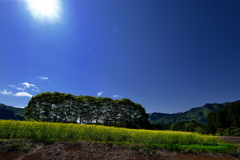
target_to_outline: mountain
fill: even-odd
[[[158,120],[160,118],[165,117],[170,115],[172,114],[162,113],[155,112],[153,113],[149,113],[149,119],[152,121]]]
[[[199,107],[193,108],[188,111],[181,113],[168,114],[164,113],[150,113],[149,116],[150,122],[153,124],[163,124],[161,125],[168,124],[177,123],[185,121],[195,121],[205,125],[207,124],[207,119],[208,113],[213,112],[215,112],[224,106],[225,106],[231,103],[228,103],[230,102],[220,104],[216,103],[208,103],[201,107]]]
[[[24,113],[24,109],[22,108],[18,108],[10,106],[8,106],[4,104],[1,104],[0,102],[0,119],[11,120],[9,119],[16,120],[25,120],[22,116]]]

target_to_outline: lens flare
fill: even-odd
[[[41,21],[47,21],[53,23],[59,22],[61,19],[61,4],[60,0],[26,0],[28,7],[29,10],[32,16]]]

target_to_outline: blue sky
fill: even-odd
[[[8,105],[22,107],[26,106],[31,97],[42,92],[48,91],[52,92],[56,91],[78,95],[87,95],[109,97],[115,99],[128,98],[146,108],[146,112],[154,112],[173,113],[186,111],[193,107],[198,107],[208,103],[219,103],[235,101],[240,99],[240,76],[239,72],[240,66],[240,1],[236,0],[227,1],[219,0],[134,0],[59,0],[57,4],[58,11],[51,16],[37,14],[28,7],[31,0],[0,0],[0,102]]]

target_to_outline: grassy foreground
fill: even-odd
[[[93,125],[68,124],[60,123],[38,122],[20,121],[4,120],[0,120],[0,138],[3,139],[33,139],[31,140],[39,139],[73,141],[91,141],[118,142],[122,143],[143,144],[149,148],[153,149],[157,147],[173,150],[197,151],[204,152],[229,152],[230,147],[232,152],[235,148],[228,145],[218,144],[219,139],[215,136],[203,135],[196,133],[181,132],[169,131],[162,131],[142,130],[121,128]]]

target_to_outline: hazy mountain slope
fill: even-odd
[[[161,113],[158,113],[159,117],[157,117],[157,114],[152,113],[152,114],[149,114],[150,116],[150,120],[152,124],[168,124],[181,122],[186,121],[191,121],[193,120],[202,124],[207,124],[207,117],[209,112],[215,112],[221,108],[230,103],[217,104],[219,103],[208,103],[201,107],[199,107],[193,108],[188,111],[182,113],[170,114],[169,115]],[[151,115],[154,114],[155,115],[153,118]],[[167,116],[162,116],[162,115],[166,115]]]
[[[10,120],[8,119],[17,120],[24,120],[24,118],[22,116],[24,112],[24,109],[22,108],[18,108],[10,106],[5,105],[0,103],[0,119]]]
[[[159,113],[155,112],[153,113],[149,113],[149,119],[153,121],[156,120],[158,120],[160,118],[171,115],[172,114],[163,113]]]

